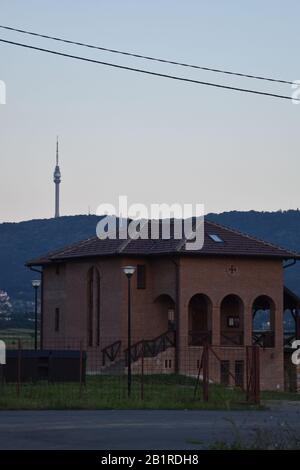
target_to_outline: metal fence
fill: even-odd
[[[259,346],[241,346],[235,347],[203,345],[199,346],[186,346],[185,337],[180,343],[177,352],[174,332],[170,332],[153,340],[142,340],[132,345],[130,355],[125,341],[108,338],[102,341],[102,345],[88,346],[84,340],[79,338],[56,338],[44,340],[43,349],[35,349],[34,338],[3,337],[7,347],[6,356],[6,364],[0,367],[1,390],[0,399],[0,407],[17,406],[27,408],[34,404],[36,408],[85,407],[98,408],[127,406],[170,407],[195,407],[207,405],[222,407],[226,404],[259,403],[260,398],[259,369]]]

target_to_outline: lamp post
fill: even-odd
[[[128,389],[128,397],[130,397],[131,393],[131,278],[135,271],[135,267],[133,266],[124,266],[122,269],[128,280],[128,383],[127,381]]]
[[[38,290],[40,286],[41,282],[40,280],[32,280],[32,287],[34,288],[35,314],[35,334],[34,345],[34,349],[37,350],[37,346],[38,340],[37,342],[38,328],[38,317],[37,319],[38,313]]]

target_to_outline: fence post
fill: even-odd
[[[203,355],[203,399],[204,401],[208,401],[209,397],[209,348],[208,344],[204,344]]]
[[[255,344],[253,354],[254,352],[254,400],[255,404],[260,404],[260,350],[258,345],[256,345]]]
[[[18,342],[18,346],[17,363],[17,395],[19,398],[20,393],[21,375],[21,341],[19,337]]]
[[[80,368],[79,372],[80,388],[80,398],[82,394],[82,384],[83,368],[83,358],[82,343],[82,339],[80,342]]]
[[[249,346],[246,346],[246,401],[249,402],[250,398],[250,373],[251,373],[249,365]]]

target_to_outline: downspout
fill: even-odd
[[[175,267],[175,326],[176,324],[175,333],[175,373],[179,373],[179,349],[180,339],[179,335],[180,329],[180,285],[179,268],[179,264],[177,260],[171,257],[171,261],[174,263]]]
[[[41,277],[41,293],[40,312],[40,348],[42,351],[43,347],[43,321],[44,301],[44,279],[43,270],[40,270],[31,266],[28,268],[32,271],[39,273]]]

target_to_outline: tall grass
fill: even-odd
[[[171,375],[158,375],[144,376],[143,383],[140,376],[133,376],[131,398],[127,397],[127,376],[88,376],[85,386],[73,383],[51,384],[44,382],[32,384],[22,384],[18,395],[16,384],[0,384],[0,409],[128,409],[132,408],[137,409],[241,409],[250,406],[245,401],[244,393],[237,389],[230,389],[217,385],[211,385],[209,401],[204,403],[202,396],[201,383],[195,397],[195,379],[183,376]]]

